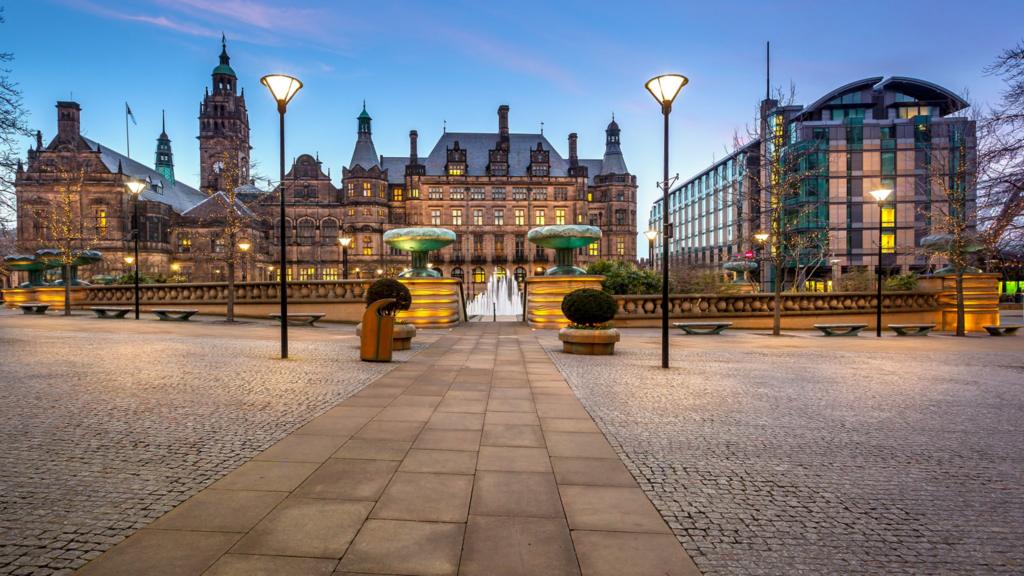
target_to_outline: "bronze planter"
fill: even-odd
[[[559,338],[563,343],[563,352],[571,354],[588,355],[612,355],[614,351],[614,344],[620,340],[620,334],[615,328],[597,329],[578,329],[566,327],[559,330]]]
[[[411,349],[411,341],[415,336],[417,331],[414,325],[396,322],[393,327],[392,350],[407,350]],[[361,337],[362,333],[362,322],[356,326],[356,334]]]

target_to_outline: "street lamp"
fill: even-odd
[[[687,77],[677,74],[664,74],[651,79],[644,85],[661,107],[664,120],[663,127],[663,171],[662,230],[662,300],[661,304],[662,314],[662,368],[669,368],[668,328],[669,318],[669,240],[673,237],[669,222],[669,118],[673,102],[681,90],[689,82]]]
[[[125,184],[134,201],[134,221],[133,226],[134,248],[134,255],[133,259],[134,265],[134,316],[137,321],[140,316],[139,251],[139,233],[140,229],[139,216],[139,207],[141,194],[146,188],[148,183],[146,181],[137,179],[129,179]]]
[[[657,229],[652,227],[644,232],[644,236],[645,235],[649,242],[649,264],[651,269],[654,270],[654,244],[657,237],[658,233]]]
[[[351,237],[343,236],[338,239],[342,249],[342,259],[343,279],[348,280],[348,250],[353,240]]]
[[[754,234],[753,237],[760,245],[760,250],[759,265],[763,266],[764,258],[764,249],[766,243],[771,236],[766,232],[761,231]],[[765,282],[760,282],[759,291],[763,293]],[[764,278],[763,274],[761,278]],[[763,267],[761,271],[763,272]]]
[[[287,105],[297,92],[302,88],[302,84],[298,79],[282,74],[272,74],[261,77],[261,83],[267,87],[277,104],[279,114],[280,160],[279,200],[280,236],[280,260],[279,273],[280,279],[281,349],[281,358],[285,360],[288,356],[287,309],[286,241],[285,198],[284,184],[285,170],[285,117]]]
[[[892,192],[892,189],[880,188],[870,192],[871,196],[875,199],[879,209],[879,232],[876,270],[877,274],[876,309],[876,337],[882,336],[882,258],[883,253],[882,232],[882,204],[888,199]]]
[[[238,242],[237,246],[242,253],[243,262],[242,267],[242,279],[243,283],[247,283],[247,278],[248,256],[247,258],[248,251],[252,246],[251,242],[247,239],[243,239]]]

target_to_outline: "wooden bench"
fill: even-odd
[[[895,332],[899,336],[927,336],[930,331],[936,327],[936,324],[889,324],[887,327]]]
[[[25,315],[33,314],[42,315],[46,313],[50,305],[43,303],[23,303],[18,305]]]
[[[133,310],[132,308],[122,307],[89,307],[95,313],[98,318],[113,319],[120,319],[125,318],[128,313]]]
[[[1018,330],[1024,326],[1024,325],[1012,324],[1005,324],[1000,326],[988,325],[982,327],[992,336],[1010,336],[1015,335]]]
[[[314,326],[315,322],[323,318],[327,314],[323,313],[287,313],[288,325],[303,325]],[[270,318],[280,321],[281,317],[281,313],[274,313],[269,315]]]
[[[732,322],[679,322],[672,325],[689,335],[714,335],[721,334],[723,331],[732,326]]]
[[[815,324],[814,327],[822,332],[826,337],[839,336],[857,336],[861,330],[867,327],[867,324]]]
[[[162,321],[187,321],[199,311],[195,309],[155,309],[151,311]]]

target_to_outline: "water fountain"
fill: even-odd
[[[523,294],[518,283],[515,279],[504,276],[492,275],[488,280],[484,290],[477,294],[467,306],[467,316],[478,316],[486,318],[496,316],[520,316],[523,311],[522,305]]]
[[[561,328],[570,323],[561,310],[562,299],[576,289],[589,288],[600,290],[603,276],[589,274],[574,265],[574,252],[601,239],[601,230],[595,226],[577,225],[553,225],[531,229],[526,236],[531,243],[556,250],[556,265],[548,269],[543,276],[534,276],[527,279],[526,316],[530,326],[540,328]]]
[[[556,249],[556,265],[550,268],[545,272],[545,276],[565,276],[586,275],[585,271],[574,265],[574,250],[585,247],[601,239],[601,231],[597,227],[585,225],[554,225],[534,228],[527,233],[527,238],[530,242],[546,248]]]
[[[389,230],[384,233],[383,239],[385,243],[397,249],[410,252],[412,257],[412,268],[400,274],[399,278],[438,278],[442,276],[439,272],[428,267],[427,257],[430,251],[438,250],[456,241],[456,234],[450,230],[442,228],[425,228],[405,228]]]

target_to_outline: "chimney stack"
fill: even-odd
[[[504,104],[498,107],[499,131],[499,136],[502,141],[507,141],[509,137],[508,115],[509,111],[509,106]]]
[[[568,135],[569,153],[569,160],[571,166],[575,166],[578,164],[577,143],[578,137],[576,133],[571,133]]]
[[[80,112],[81,108],[77,102],[69,101],[58,101],[56,105],[58,112],[58,137],[64,140],[76,139],[80,134]]]
[[[417,148],[418,132],[415,130],[411,130],[409,133],[410,145],[410,157],[409,164],[418,164],[418,153]]]

